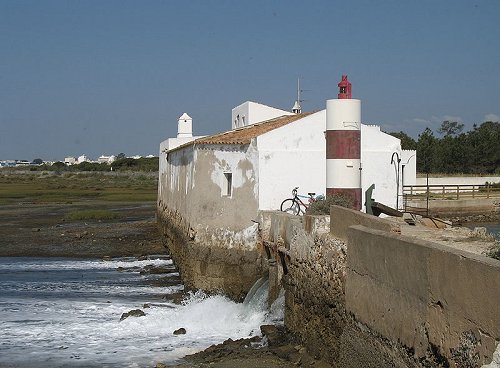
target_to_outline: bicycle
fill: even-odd
[[[298,187],[295,187],[292,191],[293,198],[286,199],[281,203],[280,210],[289,214],[296,215],[305,214],[309,206],[304,203],[300,198],[308,198],[309,205],[314,202],[323,198],[322,194],[315,197],[316,193],[309,192],[308,196],[298,195]]]

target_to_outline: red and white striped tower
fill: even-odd
[[[360,159],[361,149],[361,101],[356,99],[351,99],[351,84],[348,80],[346,75],[343,75],[341,81],[338,85],[339,89],[338,99],[327,100],[326,107],[326,195],[342,194],[353,199],[353,209],[360,210],[362,198],[361,185],[361,163]]]

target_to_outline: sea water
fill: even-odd
[[[267,310],[266,283],[254,295],[251,301],[236,303],[222,296],[208,296],[200,292],[189,294],[180,305],[169,301],[168,295],[182,291],[183,285],[174,281],[167,286],[153,286],[155,279],[166,275],[141,275],[138,269],[148,265],[167,267],[172,265],[172,261],[167,259],[153,259],[141,261],[130,259],[111,260],[35,258],[0,258],[0,367],[153,367],[157,362],[172,363],[185,356],[230,338],[234,339],[258,335],[260,325],[274,321],[282,317],[279,312],[271,313]],[[129,317],[120,321],[121,314],[134,309],[142,309],[147,315],[142,317]],[[186,328],[186,335],[174,335],[173,331],[180,328]],[[167,275],[178,278],[177,272]],[[118,267],[123,267],[126,271],[119,272]],[[150,308],[142,308],[146,302]]]

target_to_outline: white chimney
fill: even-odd
[[[187,113],[183,113],[181,117],[179,118],[178,123],[178,131],[177,138],[188,137],[192,137],[192,119]]]

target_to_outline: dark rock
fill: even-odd
[[[120,321],[121,321],[131,316],[134,317],[141,317],[146,315],[142,310],[138,309],[135,309],[128,312],[124,313],[123,313],[120,319]]]
[[[137,260],[139,261],[143,261],[148,259],[148,256],[146,255],[142,255],[138,257]]]
[[[146,303],[143,305],[143,307],[144,309],[149,308],[150,308],[150,305]]]
[[[281,331],[277,326],[273,325],[262,325],[261,327],[260,325],[261,332],[267,339],[270,347],[275,346],[280,346],[285,344],[288,342],[285,335],[284,331]]]
[[[300,354],[296,351],[294,347],[290,345],[284,345],[273,349],[273,352],[279,357],[283,359],[295,362],[297,361]]]
[[[140,274],[166,274],[178,272],[177,271],[173,266],[154,266],[148,265],[150,266],[145,266],[140,272]]]
[[[175,335],[187,334],[186,333],[186,329],[184,328],[180,328],[176,330],[172,333]]]

